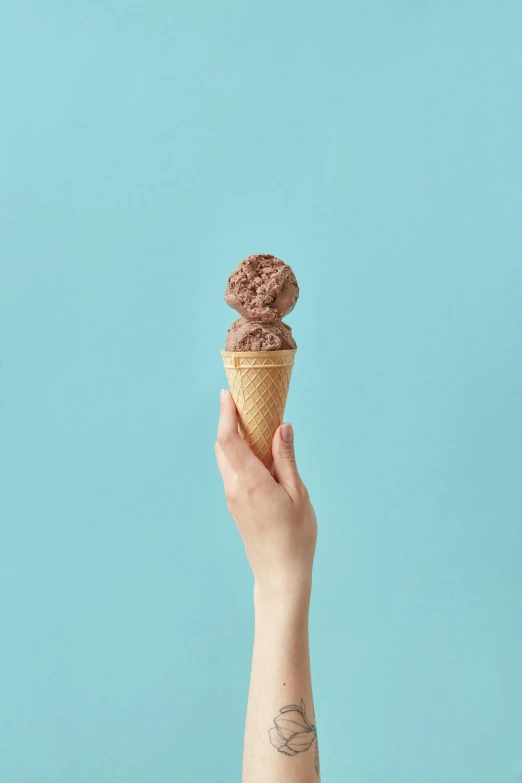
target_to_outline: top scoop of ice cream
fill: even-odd
[[[296,278],[290,267],[282,261],[274,256],[266,254],[250,256],[239,264],[228,280],[225,296],[227,304],[238,311],[240,315],[249,320],[261,323],[267,323],[278,321],[292,310],[299,296],[299,290]]]
[[[291,328],[286,324],[280,321],[272,323],[251,322],[242,317],[232,323],[226,338],[226,350],[239,352],[246,351],[250,352],[295,349],[296,345]]]

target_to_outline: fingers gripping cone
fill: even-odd
[[[284,412],[296,350],[252,352],[221,352],[228,380],[230,390],[239,414],[241,434],[256,456],[270,469],[273,463],[272,452],[272,442],[275,431],[283,419]]]

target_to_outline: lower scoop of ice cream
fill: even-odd
[[[292,330],[288,325],[280,321],[269,323],[252,322],[242,317],[232,323],[227,335],[226,344],[226,350],[238,352],[243,351],[251,352],[295,349],[297,347],[292,335]]]
[[[240,315],[252,321],[267,323],[279,320],[293,309],[298,298],[299,292],[297,281],[293,272],[289,266],[276,257],[268,254],[261,254],[250,256],[239,264],[228,280],[225,296],[225,302],[238,311]]]

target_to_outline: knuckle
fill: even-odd
[[[305,504],[309,502],[309,493],[305,485],[301,482],[299,482],[298,488],[298,492],[299,496],[301,499]]]
[[[233,437],[231,433],[227,431],[223,432],[219,432],[217,440],[218,444],[224,449],[228,448],[231,445]]]
[[[264,499],[269,498],[273,490],[273,483],[269,481],[264,480],[259,483],[257,489],[257,494]]]
[[[229,508],[235,505],[238,496],[236,487],[226,486],[225,489],[225,497],[227,504]]]
[[[224,483],[224,488],[226,501],[228,506],[233,506],[237,505],[242,489],[237,474],[234,474],[227,477],[227,479]]]
[[[259,482],[254,479],[256,478],[250,477],[246,477],[244,480],[244,490],[246,495],[250,497],[258,493],[259,487]]]
[[[268,492],[269,483],[255,475],[244,477],[243,486],[245,496],[252,500],[258,498]]]

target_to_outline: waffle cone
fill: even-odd
[[[272,452],[272,442],[275,431],[282,422],[296,350],[289,350],[254,352],[235,352],[221,351],[231,393],[238,410],[241,434],[256,456],[270,469],[273,463]]]

